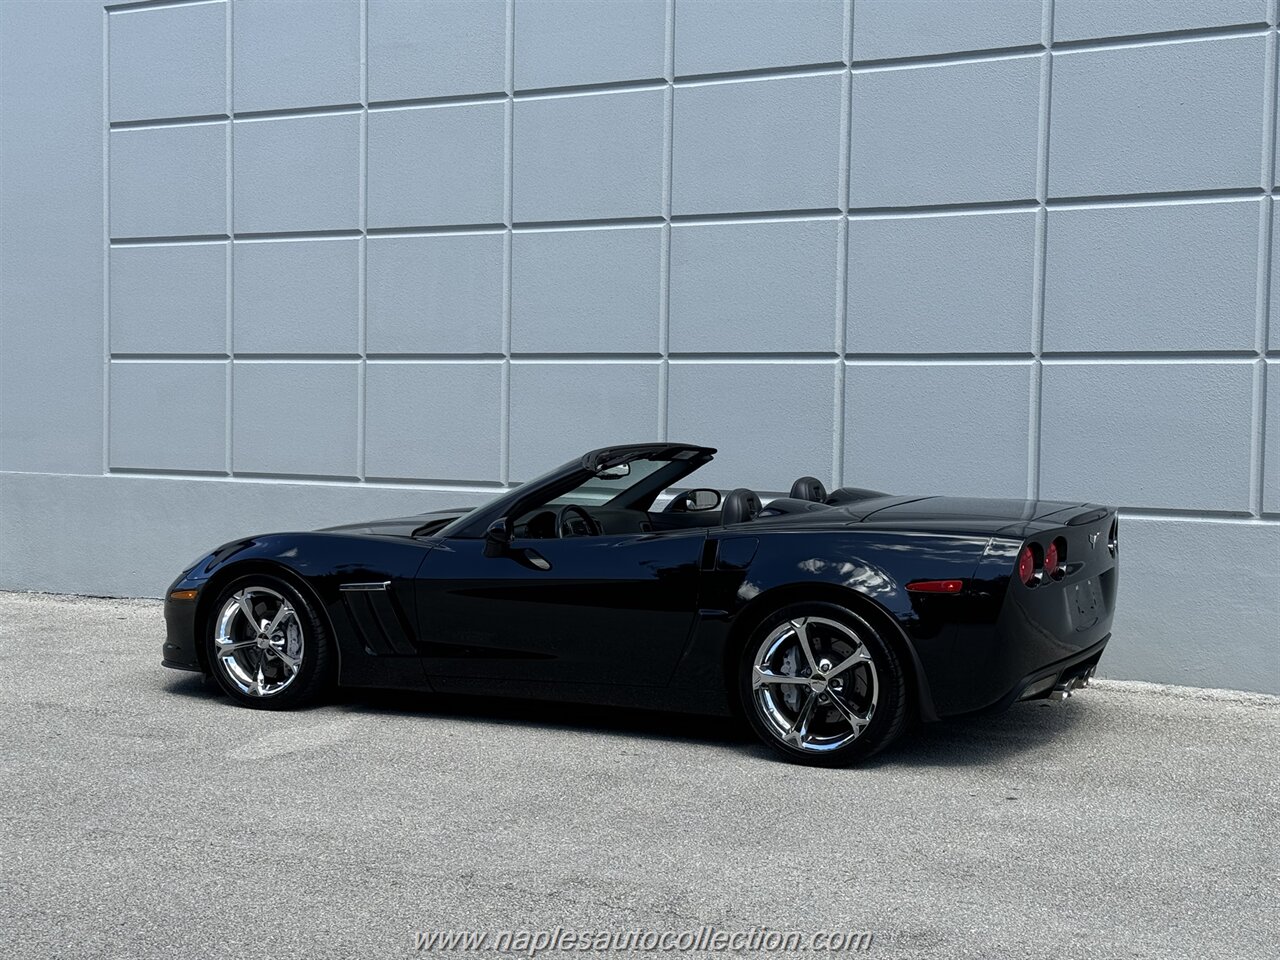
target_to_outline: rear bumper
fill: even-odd
[[[1051,527],[1030,536],[1043,544],[1054,538],[1066,539],[1069,562],[1063,575],[1026,585],[1012,575],[1013,560],[1023,540],[1007,540],[990,548],[976,571],[970,600],[957,594],[951,628],[915,641],[934,698],[934,713],[939,717],[1002,709],[1021,698],[1050,692],[1057,678],[1074,676],[1071,671],[1086,672],[1097,663],[1111,637],[1119,580],[1119,561],[1103,539],[1115,514],[1103,510],[1098,519],[1071,527]],[[1050,680],[1042,692],[1036,685]],[[943,598],[933,598],[941,606]]]
[[[1109,633],[1101,641],[1083,652],[1036,671],[1024,677],[1007,693],[988,708],[989,712],[1001,712],[1020,700],[1048,699],[1056,687],[1076,678],[1086,678],[1092,675],[1110,639]]]

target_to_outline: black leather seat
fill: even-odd
[[[824,503],[828,496],[826,489],[818,479],[810,476],[805,476],[798,479],[793,483],[789,495],[791,499],[803,500],[820,503]]]
[[[721,521],[722,525],[728,525],[752,521],[759,515],[762,509],[762,503],[757,494],[747,488],[738,488],[729,493],[722,504]]]

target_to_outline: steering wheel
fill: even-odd
[[[576,504],[566,504],[559,509],[556,518],[556,531],[559,538],[571,537],[576,535],[569,526],[570,517],[575,514],[582,519],[586,527],[588,536],[596,536],[602,534],[603,530],[599,523],[582,507]]]

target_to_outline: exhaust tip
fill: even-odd
[[[1051,678],[1043,679],[1028,687],[1019,698],[1024,700],[1042,697],[1055,701],[1063,701],[1072,695],[1073,691],[1088,687],[1097,667],[1092,665],[1087,670],[1068,676],[1060,676],[1055,683]]]
[[[1064,700],[1071,696],[1073,691],[1087,687],[1093,672],[1093,667],[1086,671],[1061,680],[1054,685],[1048,696],[1049,699],[1059,701]]]

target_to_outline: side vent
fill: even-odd
[[[372,655],[385,656],[412,656],[416,651],[411,641],[411,632],[404,612],[390,587],[390,581],[375,583],[353,583],[340,585],[344,607],[366,650]]]

